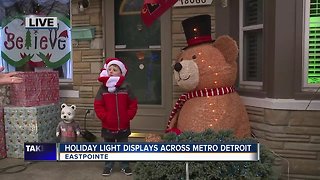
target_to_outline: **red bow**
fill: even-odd
[[[146,26],[149,26],[159,17],[168,9],[172,6],[178,1],[176,0],[144,0],[144,2],[143,6],[141,10],[141,17],[143,21]]]

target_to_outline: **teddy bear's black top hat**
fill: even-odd
[[[209,15],[200,15],[192,17],[191,17],[182,21],[182,24],[186,38],[188,46],[183,49],[185,49],[191,46],[192,46],[203,43],[211,42],[213,41],[211,35],[211,16]]]

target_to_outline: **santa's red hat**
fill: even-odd
[[[116,65],[120,68],[122,75],[122,76],[126,76],[127,72],[127,68],[126,66],[120,59],[116,58],[107,58],[104,65],[103,69],[101,70],[100,77],[109,76],[108,71],[107,71],[110,65]]]
[[[107,58],[103,68],[102,67],[101,72],[99,76],[98,81],[102,82],[108,89],[109,92],[114,92],[116,89],[116,87],[119,87],[123,82],[127,73],[127,68],[124,63],[123,63],[117,58]],[[110,77],[107,70],[108,69],[110,65],[116,65],[120,68],[122,76],[118,77],[113,77],[115,76]]]

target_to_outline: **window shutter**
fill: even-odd
[[[249,34],[248,39],[248,45],[247,50],[248,50],[246,67],[247,71],[246,70],[247,74],[246,79],[250,81],[257,81],[258,74],[257,70],[258,72],[257,60],[258,62],[257,43],[257,38],[256,34],[252,34],[251,37]]]
[[[262,30],[260,29],[258,30],[248,31],[244,32],[244,44],[245,48],[244,57],[244,80],[249,81],[262,81],[262,34]]]
[[[245,0],[244,3],[244,14],[245,12],[244,19],[244,25],[247,26],[253,25],[262,24],[263,15],[262,0]]]
[[[309,55],[308,76],[308,83],[313,84],[318,83],[316,84],[320,83],[320,0],[311,0],[310,6],[310,10],[309,39]]]

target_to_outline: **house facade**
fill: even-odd
[[[152,72],[136,73],[137,79],[131,79],[132,82],[146,81],[141,76],[160,82],[152,84],[160,91],[156,95],[162,98],[151,101],[145,100],[155,96],[142,90],[137,97],[145,97],[139,105],[138,115],[132,122],[133,132],[162,132],[165,126],[168,114],[173,104],[183,91],[174,83],[171,65],[186,43],[185,37],[181,25],[181,21],[189,17],[200,14],[209,14],[212,18],[212,34],[213,38],[226,34],[235,39],[239,46],[239,77],[237,87],[249,115],[252,131],[255,137],[273,151],[276,157],[275,166],[276,171],[280,173],[282,179],[292,178],[297,179],[319,179],[320,120],[319,83],[319,48],[319,36],[318,21],[320,5],[320,1],[286,0],[247,0],[223,0],[213,2],[209,5],[197,6],[173,7],[168,11],[152,26],[154,34],[148,31],[139,18],[139,12],[132,11],[124,12],[126,1],[90,1],[90,5],[84,12],[79,12],[77,2],[72,2],[72,17],[73,27],[82,26],[93,26],[97,29],[94,38],[90,41],[79,41],[73,48],[74,78],[72,89],[79,92],[79,98],[67,98],[66,102],[76,104],[84,109],[92,109],[92,102],[99,86],[96,79],[102,65],[104,57],[115,56],[125,58],[134,57],[130,60],[138,62],[129,64],[132,69],[129,74],[133,71],[143,71],[158,60],[147,62],[145,58],[152,57],[149,52],[155,52],[161,61],[154,68]],[[88,118],[88,128],[96,133],[100,131],[99,121],[93,115]],[[158,77],[147,77],[152,73],[158,72]],[[139,83],[145,89],[149,89],[148,84]],[[144,37],[153,39],[144,43]],[[78,120],[83,122],[83,117],[79,114]],[[119,29],[128,29],[124,31]]]
[[[241,96],[249,114],[252,131],[261,143],[265,144],[275,152],[277,157],[276,164],[280,166],[281,177],[285,179],[289,178],[298,179],[315,179],[319,178],[318,170],[320,166],[319,159],[319,92],[318,70],[319,66],[320,22],[319,1],[285,0],[251,1],[236,1],[230,0],[227,8],[216,5],[216,35],[229,34],[239,42],[239,72],[238,91]]]
[[[138,99],[138,112],[132,123],[133,136],[137,133],[143,137],[143,133],[163,133],[173,104],[184,91],[178,87],[174,81],[172,65],[178,55],[187,44],[181,23],[186,18],[201,14],[211,14],[211,29],[213,39],[222,35],[228,35],[235,39],[239,47],[239,74],[236,87],[247,109],[251,125],[252,134],[273,151],[276,157],[275,169],[280,175],[281,179],[319,179],[320,161],[320,56],[320,0],[216,0],[205,5],[175,6],[167,11],[148,28],[143,24],[140,17],[140,9],[144,0],[91,0],[87,7],[82,5],[80,0],[70,2],[70,12],[72,44],[70,67],[70,79],[60,81],[60,89],[61,101],[68,104],[75,104],[77,108],[76,119],[84,129],[84,122],[87,129],[99,136],[101,128],[100,123],[94,113],[93,102],[100,85],[97,78],[106,57],[119,57],[127,64],[129,70],[127,79],[131,84]],[[178,3],[182,4],[190,1],[179,0]],[[87,109],[91,112],[86,115]]]

